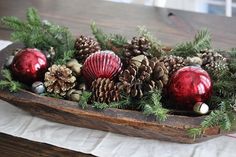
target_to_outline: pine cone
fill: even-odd
[[[108,103],[121,100],[120,99],[120,92],[117,85],[111,80],[108,78],[99,78],[92,82],[91,90],[92,92],[92,101],[100,102],[103,103],[103,102]]]
[[[203,68],[207,70],[210,73],[216,76],[220,74],[222,70],[228,70],[228,68],[227,59],[220,54],[216,51],[212,50],[203,50],[205,51],[201,51],[201,55],[200,53],[199,56],[202,60],[203,61],[202,64]]]
[[[156,58],[151,58],[153,59],[149,60],[146,58],[144,58],[140,66],[139,67],[135,65],[131,65],[121,73],[119,79],[121,82],[121,87],[124,91],[124,92],[133,97],[136,97],[141,98],[145,92],[147,92],[157,88],[157,89],[161,89],[167,84],[168,80],[168,72],[163,62],[161,62]]]
[[[170,76],[175,72],[181,68],[185,66],[185,62],[184,58],[177,56],[171,55],[167,55],[169,56],[165,56],[160,59],[161,62],[165,62],[164,63],[169,73],[169,77]]]
[[[151,57],[151,55],[152,54],[148,53],[148,51],[151,47],[151,43],[144,37],[138,37],[140,38],[134,37],[133,38],[131,42],[132,43],[125,46],[125,51],[124,53],[125,57],[129,59],[135,56],[142,55],[142,54],[148,57]]]
[[[45,73],[44,84],[47,90],[47,92],[58,94],[62,96],[65,96],[67,92],[75,86],[76,77],[72,75],[72,71],[64,65],[53,65],[48,69],[49,71]]]
[[[90,54],[95,53],[95,52],[100,50],[100,46],[99,46],[98,42],[97,42],[91,38],[83,36],[82,34],[80,37],[76,39],[74,47],[75,47],[76,51],[76,57],[79,61],[84,62],[84,61]]]

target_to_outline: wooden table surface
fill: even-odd
[[[196,13],[167,9],[137,5],[113,3],[100,0],[72,0],[68,1],[62,0],[21,0],[17,1],[13,0],[0,0],[0,17],[5,16],[16,16],[25,20],[25,13],[27,8],[32,6],[38,9],[42,18],[61,25],[67,26],[73,33],[76,36],[83,34],[86,35],[91,35],[90,24],[93,20],[108,33],[119,33],[131,38],[137,34],[136,29],[137,25],[144,25],[164,44],[168,46],[172,46],[179,42],[192,39],[197,30],[201,28],[208,28],[213,37],[213,47],[215,48],[228,49],[236,46],[236,18],[232,18]],[[0,156],[15,156],[13,157],[22,156],[26,157],[31,156],[81,156],[81,153],[63,149],[49,145],[34,142],[10,136],[4,134],[0,134]],[[0,24],[0,40],[2,39],[9,40],[11,31]],[[33,148],[37,146],[37,150]]]

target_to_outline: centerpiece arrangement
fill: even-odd
[[[236,96],[236,49],[225,51],[212,49],[210,33],[205,29],[198,32],[195,36],[193,41],[179,44],[172,48],[165,47],[144,27],[138,27],[138,35],[129,40],[124,36],[117,34],[106,34],[94,23],[91,24],[91,28],[94,38],[82,35],[74,38],[67,28],[56,25],[46,21],[42,21],[34,8],[29,8],[27,12],[27,21],[22,21],[15,17],[4,17],[0,20],[3,24],[13,30],[12,37],[13,40],[23,43],[25,47],[19,47],[8,56],[3,68],[0,83],[0,88],[5,88],[12,92],[18,92],[23,89],[38,94],[42,101],[47,97],[52,97],[57,98],[57,102],[64,99],[76,102],[79,114],[91,109],[94,117],[99,113],[104,112],[112,108],[121,109],[123,114],[131,113],[127,117],[133,116],[140,112],[144,113],[142,119],[152,119],[150,124],[156,125],[157,124],[168,129],[171,123],[177,124],[177,117],[175,122],[170,123],[170,119],[174,120],[176,115],[188,116],[191,119],[197,118],[201,120],[200,124],[186,124],[181,129],[186,129],[186,135],[193,139],[203,137],[209,128],[218,128],[219,130],[230,131],[235,120]],[[115,115],[121,123],[126,118]],[[146,127],[149,123],[142,121],[142,125]],[[109,130],[113,131],[113,129],[102,128],[101,130]],[[176,131],[178,137],[178,127],[174,126]],[[119,132],[129,135],[131,134],[124,131]],[[107,120],[102,115],[101,121]],[[142,137],[152,138],[152,136],[145,136]],[[120,122],[116,122],[117,128]],[[8,99],[1,96],[4,100]],[[128,125],[127,121],[124,125]],[[142,134],[146,134],[145,130]],[[80,126],[86,126],[86,124]]]

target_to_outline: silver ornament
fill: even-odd
[[[194,112],[202,115],[207,114],[209,111],[209,106],[206,104],[201,102],[197,102],[194,106],[193,108]]]
[[[31,89],[32,87],[32,91],[37,94],[41,94],[45,92],[45,87],[43,83],[44,82],[37,81],[33,83]]]
[[[5,64],[6,67],[10,67],[11,63],[12,64],[14,57],[13,55],[12,55],[8,57]]]

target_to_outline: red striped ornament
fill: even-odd
[[[90,55],[85,61],[83,66],[82,69],[82,73],[87,82],[90,83],[96,79],[99,78],[109,78],[111,79],[115,77],[121,70],[122,64],[120,59],[114,52],[106,50],[107,51],[99,51]]]

